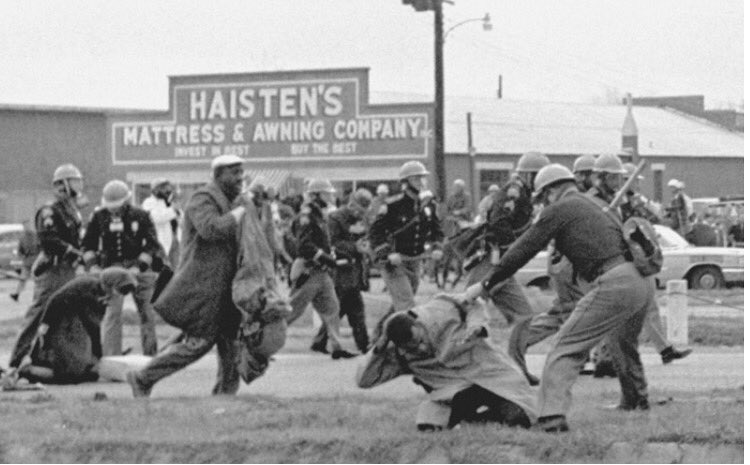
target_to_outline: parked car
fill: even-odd
[[[17,254],[17,250],[20,238],[23,236],[23,224],[0,224],[0,270],[20,272],[22,262]]]
[[[678,279],[684,279],[688,281],[688,287],[692,289],[715,289],[723,287],[728,283],[744,283],[744,249],[721,247],[696,247],[691,245],[675,231],[668,227],[661,225],[654,225],[664,256],[664,263],[661,271],[656,276],[658,287],[664,287],[669,280]],[[549,277],[547,273],[547,251],[542,251],[516,273],[516,278],[521,285],[545,287],[549,285]]]

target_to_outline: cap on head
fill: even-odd
[[[380,184],[377,186],[376,193],[380,195],[381,194],[387,195],[389,193],[389,189],[387,185],[385,184]]]
[[[169,180],[167,178],[163,177],[159,177],[152,180],[151,185],[150,184],[152,190],[153,190],[159,187],[167,184],[171,184]]]
[[[608,154],[602,154],[597,157],[595,161],[593,171],[601,173],[626,174],[622,162],[618,156],[614,154],[606,153]]]
[[[634,173],[636,169],[636,166],[632,163],[623,163],[623,168],[625,171],[625,178],[631,178]],[[646,179],[642,176],[638,174],[637,179],[641,180]]]
[[[104,208],[120,208],[130,198],[131,194],[129,187],[125,182],[118,180],[113,180],[105,184],[102,193],[102,199],[101,203]]]
[[[406,312],[398,312],[391,316],[386,323],[385,332],[388,340],[392,341],[397,345],[402,345],[410,341],[413,337],[411,329],[414,324],[414,318]]]
[[[487,191],[488,193],[501,191],[498,185],[497,184],[493,184],[491,185],[490,185]]]
[[[465,183],[464,180],[460,179],[456,179],[453,184],[456,186],[465,187]]]
[[[71,164],[64,164],[57,167],[54,172],[53,177],[53,183],[67,179],[83,179],[82,175],[79,169],[75,165]]]
[[[527,152],[522,155],[519,160],[516,167],[516,172],[537,172],[541,170],[541,168],[550,164],[549,158],[541,152],[531,151],[532,152]]]
[[[430,175],[426,168],[424,164],[418,161],[408,161],[402,165],[399,171],[398,176],[401,181],[409,177],[414,176],[425,176]]]
[[[534,181],[534,186],[535,190],[534,195],[537,196],[541,194],[544,189],[560,182],[565,181],[571,181],[575,182],[574,174],[566,167],[560,164],[554,163],[543,167],[538,173]]]
[[[244,163],[244,161],[241,157],[231,154],[226,154],[215,157],[211,162],[211,169],[214,170],[221,167],[231,166]]]
[[[595,162],[595,156],[588,154],[577,157],[574,162],[572,172],[577,173],[583,171],[593,171]]]
[[[318,193],[322,192],[335,193],[336,190],[330,181],[326,179],[311,179],[307,186],[306,192],[311,193]]]

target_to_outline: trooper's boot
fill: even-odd
[[[684,358],[688,356],[693,350],[689,348],[684,350],[677,350],[672,346],[670,346],[660,352],[661,358],[663,364],[668,364],[675,360]]]
[[[310,349],[315,352],[323,353],[324,354],[328,354],[329,352],[326,347],[326,344],[315,343],[311,345]]]

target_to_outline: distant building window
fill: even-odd
[[[501,187],[510,180],[510,171],[505,169],[481,169],[479,172],[479,184],[480,194],[485,195],[490,185],[495,184]]]

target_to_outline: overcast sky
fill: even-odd
[[[30,104],[167,109],[169,75],[249,72],[342,67],[370,67],[370,91],[433,94],[433,25],[431,12],[418,13],[398,0],[253,0],[171,1],[149,0],[105,1],[0,0],[0,104]],[[444,6],[446,29],[460,21],[491,14],[493,31],[483,31],[480,22],[463,25],[450,33],[445,43],[446,92],[453,95],[496,96],[498,75],[503,74],[504,98],[519,100],[602,102],[629,91],[637,96],[704,94],[709,108],[741,103],[744,92],[743,2],[739,0],[456,0]]]

